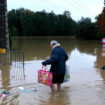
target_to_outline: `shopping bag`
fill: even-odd
[[[53,75],[53,73],[49,72],[46,66],[44,67],[43,65],[41,70],[38,70],[38,82],[48,86],[52,86],[53,85],[52,81]],[[46,71],[46,69],[47,69],[47,70]]]
[[[64,82],[66,82],[70,81],[70,68],[67,64],[66,66],[66,71],[64,77]]]

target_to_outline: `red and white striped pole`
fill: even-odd
[[[102,38],[102,56],[105,56],[105,38]]]

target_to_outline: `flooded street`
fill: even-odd
[[[100,69],[105,65],[105,58],[102,54],[102,46],[101,41],[96,41],[90,40],[92,41],[84,40],[78,40],[74,38],[68,37],[60,37],[56,38],[51,37],[47,38],[14,38],[14,45],[12,49],[15,50],[20,51],[24,51],[24,67],[21,62],[13,60],[11,60],[11,65],[0,65],[0,88],[1,90],[6,89],[10,92],[10,95],[6,97],[1,97],[0,100],[0,105],[59,105],[105,105],[105,70]],[[44,60],[49,58],[51,53],[51,49],[49,45],[50,41],[54,39],[56,39],[66,51],[69,57],[69,58],[66,64],[70,66],[70,74],[71,78],[69,82],[67,82],[62,85],[62,89],[61,91],[57,91],[54,95],[51,91],[49,87],[38,83],[37,80],[37,71],[41,69],[42,65],[41,62]],[[18,88],[21,86],[28,90],[32,90],[29,92],[23,92]],[[49,70],[50,66],[48,66]]]

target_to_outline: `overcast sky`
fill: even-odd
[[[26,8],[31,10],[34,11],[39,11],[46,10],[46,12],[49,12],[54,11],[54,13],[59,14],[61,14],[66,10],[70,11],[71,15],[72,18],[77,21],[81,19],[80,18],[83,16],[84,17],[88,17],[92,19],[92,21],[96,21],[93,19],[100,13],[101,13],[104,6],[104,0],[7,0],[8,6],[8,10],[21,8],[22,7],[26,9]]]

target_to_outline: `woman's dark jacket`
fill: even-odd
[[[66,69],[65,67],[65,63],[68,58],[68,57],[65,51],[64,50],[64,49],[59,46],[58,46],[54,48],[53,49],[51,54],[51,58],[41,63],[45,65],[51,64],[51,67],[50,72],[54,73],[55,75],[64,74],[65,74],[65,69]]]

